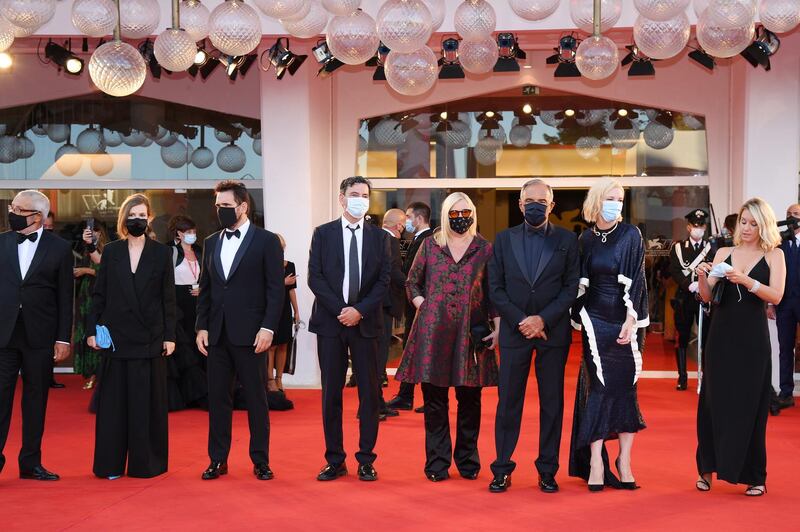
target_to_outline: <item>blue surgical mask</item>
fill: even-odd
[[[603,219],[607,222],[612,222],[618,220],[622,212],[623,206],[623,201],[604,200],[602,204],[601,215]]]
[[[405,231],[409,233],[414,233],[415,229],[411,221],[412,220],[407,219],[405,223]]]
[[[369,199],[360,197],[347,197],[347,212],[353,217],[357,219],[362,219],[369,209]]]
[[[185,233],[182,238],[183,242],[189,245],[192,245],[196,243],[197,239],[197,234],[193,233]]]

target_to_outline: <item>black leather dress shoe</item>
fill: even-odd
[[[347,475],[347,468],[344,463],[340,464],[332,464],[327,464],[322,468],[317,477],[317,481],[331,481],[343,476]]]
[[[271,480],[275,477],[272,471],[266,463],[255,464],[253,470],[255,477],[259,480]]]
[[[501,493],[506,491],[511,485],[511,476],[507,474],[503,474],[501,475],[496,475],[492,481],[489,486],[489,491],[493,493]]]
[[[390,408],[387,406],[380,411],[380,413],[387,417],[395,417],[399,416],[399,414],[398,410]]]
[[[211,480],[219,478],[220,476],[228,473],[228,468],[227,463],[223,462],[214,462],[212,461],[207,468],[202,474],[202,480]]]
[[[358,469],[358,479],[362,481],[375,481],[378,479],[378,475],[374,467],[370,464],[361,464]]]
[[[548,474],[544,474],[539,476],[538,484],[541,491],[545,493],[555,493],[559,491],[559,487],[553,475]]]
[[[795,406],[795,400],[793,396],[779,396],[776,401],[779,408],[782,409],[789,408]]]
[[[473,472],[460,472],[460,476],[465,479],[470,480],[475,480],[477,479],[479,475],[479,471],[475,471]]]
[[[43,466],[39,465],[30,470],[20,470],[20,479],[27,479],[43,481],[56,481],[60,479],[59,475],[56,474],[47,470]]]
[[[424,405],[421,406],[414,409],[414,412],[420,414],[424,413]]]
[[[386,403],[386,407],[397,410],[412,410],[413,404],[400,397],[396,396]]]
[[[449,479],[449,473],[450,472],[446,471],[438,473],[426,473],[426,478],[432,482],[440,482]]]
[[[56,381],[53,379],[50,384],[49,386],[50,388],[59,389],[65,388],[65,385]]]

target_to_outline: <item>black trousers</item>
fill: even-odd
[[[379,408],[382,409],[385,407],[385,400],[383,396],[382,377],[386,371],[393,332],[393,322],[394,318],[388,313],[388,309],[384,309],[384,327],[383,332],[379,339],[377,363],[378,393]]]
[[[683,349],[687,348],[691,338],[692,326],[698,322],[699,303],[693,294],[688,293],[677,299],[677,308],[675,308],[675,327],[678,332],[678,347]],[[707,321],[705,327],[707,330]],[[702,339],[697,340],[702,342]]]
[[[793,297],[783,299],[776,311],[776,323],[778,332],[779,348],[779,381],[781,397],[792,397],[794,389],[795,347],[797,326],[800,321],[800,299]]]
[[[120,476],[125,473],[127,460],[127,473],[129,477],[150,478],[165,473],[168,467],[168,410],[167,387],[167,362],[165,357],[136,359],[117,359],[104,356],[101,360],[96,421],[96,436],[93,471],[98,477]]]
[[[253,346],[234,346],[229,341],[224,332],[218,344],[210,346],[207,361],[209,420],[208,453],[212,462],[226,462],[230,451],[232,434],[233,396],[235,377],[243,387],[247,410],[250,435],[249,448],[249,456],[254,464],[269,464],[269,441],[270,427],[266,389],[266,353],[256,354]]]
[[[323,426],[326,446],[325,458],[328,463],[338,465],[345,461],[346,455],[343,444],[342,414],[343,410],[343,392],[348,364],[348,349],[355,374],[359,399],[359,451],[354,455],[360,464],[372,464],[376,458],[374,448],[377,440],[379,404],[378,396],[379,384],[377,376],[378,338],[364,338],[356,327],[348,327],[340,335],[333,337],[317,336],[318,354],[321,373]]]
[[[481,387],[455,386],[457,404],[456,443],[453,451],[450,432],[449,409],[449,387],[441,387],[426,382],[421,384],[425,407],[424,413],[426,458],[425,474],[441,474],[447,471],[453,459],[461,475],[474,475],[481,469],[477,445],[480,430],[481,412]]]
[[[515,347],[501,347],[499,374],[498,401],[495,425],[495,441],[497,458],[490,467],[495,475],[510,474],[514,471],[516,465],[511,459],[519,438],[527,382],[533,357],[533,346]],[[559,453],[562,431],[564,404],[564,375],[569,350],[569,346],[561,347],[544,347],[536,350],[535,368],[539,399],[539,454],[535,464],[540,474],[550,474],[555,475],[559,467]]]
[[[23,387],[21,400],[22,406],[22,445],[18,460],[20,470],[29,470],[41,464],[41,443],[44,429],[46,409],[50,384],[52,377],[54,348],[51,346],[45,349],[33,349],[29,344],[22,319],[21,313],[7,347],[0,349],[0,472],[6,461],[2,452],[7,440],[13,407],[16,384],[21,370]]]

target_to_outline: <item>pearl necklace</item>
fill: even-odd
[[[616,230],[620,223],[616,223],[610,230],[602,232],[597,229],[596,226],[592,226],[592,231],[596,236],[601,238],[602,243],[607,243],[607,237]]]

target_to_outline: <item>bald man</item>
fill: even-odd
[[[773,309],[771,304],[767,312],[771,319],[776,319],[779,343],[779,375],[780,389],[777,400],[777,406],[782,409],[794,406],[795,402],[793,397],[794,385],[796,331],[800,318],[800,227],[798,227],[793,238],[784,241],[781,245],[786,260],[786,280],[784,296],[779,305]],[[787,208],[786,215],[787,220],[792,218],[800,222],[800,204],[793,204]]]

